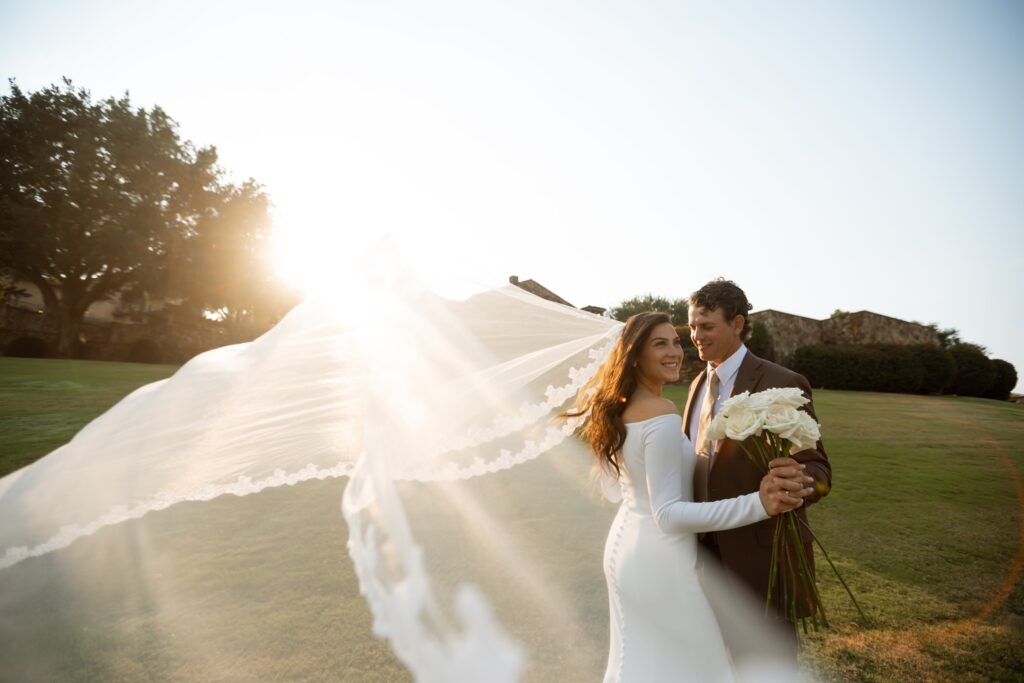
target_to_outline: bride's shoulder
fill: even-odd
[[[677,406],[667,398],[652,396],[644,396],[631,399],[623,414],[623,421],[628,424],[648,421],[659,417],[680,415]]]

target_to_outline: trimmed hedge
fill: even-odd
[[[993,359],[991,362],[995,377],[993,382],[988,391],[986,392],[985,397],[1000,400],[1008,400],[1011,392],[1016,385],[1018,380],[1017,372],[1012,364],[1002,359]]]
[[[938,393],[951,383],[955,372],[955,364],[949,352],[939,347],[927,345],[813,345],[799,348],[794,354],[793,369],[806,377],[813,387],[833,389],[909,393]]]
[[[804,375],[813,387],[831,389],[930,394],[945,393],[1007,400],[1018,379],[1014,365],[1001,359],[989,360],[981,348],[972,344],[961,343],[948,348],[929,345],[819,345],[800,347],[794,354],[792,369]]]
[[[918,360],[921,364],[924,372],[924,376],[920,392],[926,394],[940,394],[947,390],[952,384],[956,376],[957,366],[952,354],[946,348],[923,344],[910,347],[914,350]]]
[[[956,376],[949,391],[961,396],[970,396],[981,397],[986,395],[992,386],[995,379],[996,372],[987,356],[981,348],[973,344],[962,343],[954,345],[949,349],[955,359],[957,367]]]

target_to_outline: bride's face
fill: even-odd
[[[660,384],[678,381],[680,373],[683,351],[681,341],[672,324],[668,323],[662,323],[653,328],[637,360],[637,371],[641,377]]]

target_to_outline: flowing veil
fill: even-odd
[[[35,463],[0,480],[0,656],[3,680],[176,678],[205,680],[310,679],[392,680],[408,671],[417,681],[565,679],[599,677],[607,645],[607,608],[599,555],[613,510],[600,504],[587,482],[588,455],[572,434],[577,423],[557,418],[608,355],[622,327],[614,321],[541,299],[510,285],[461,301],[444,299],[423,288],[385,248],[374,255],[331,296],[305,301],[260,339],[200,354],[164,381],[141,387],[83,429],[73,440]]]

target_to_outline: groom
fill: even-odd
[[[754,393],[771,387],[797,387],[811,399],[811,387],[803,376],[754,355],[742,343],[749,337],[751,326],[748,314],[751,308],[743,291],[732,282],[720,278],[708,283],[692,294],[689,300],[689,323],[691,339],[707,366],[691,383],[684,413],[684,430],[695,446],[698,456],[694,479],[694,496],[697,501],[711,501],[730,498],[756,491],[763,474],[750,462],[739,443],[728,439],[709,441],[704,434],[710,421],[729,397],[747,391]],[[745,585],[763,613],[763,606],[768,592],[770,556],[775,520],[770,519],[747,527],[704,534],[701,539],[701,553],[706,563],[724,565],[727,580]],[[831,488],[831,469],[821,441],[813,448],[799,452],[774,464],[772,471],[781,486],[801,489],[794,494],[804,497],[804,505],[796,513],[806,522],[806,506],[820,499]],[[780,574],[771,601],[775,609],[774,620],[784,626],[784,645],[796,656],[796,629],[783,615],[782,578]],[[724,637],[735,657],[745,647],[739,632],[751,625],[730,624],[730,615],[718,614]],[[804,547],[813,572],[813,555],[810,538],[804,538]],[[798,599],[797,616],[807,616],[810,605]],[[813,402],[803,408],[814,418]]]

